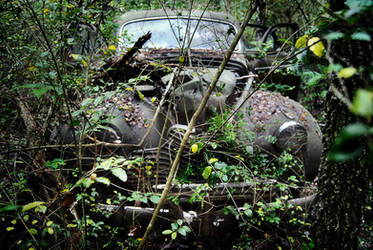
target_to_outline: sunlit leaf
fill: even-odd
[[[32,228],[31,227],[28,231],[29,233],[33,235],[37,235],[38,233],[38,231],[36,229]]]
[[[27,204],[22,207],[22,212],[25,212],[29,210],[39,206],[43,204],[45,204],[45,202],[39,201],[34,201],[36,202],[32,202]]]
[[[187,232],[184,227],[180,227],[178,230],[178,234],[179,232],[182,236],[186,236]]]
[[[160,200],[160,196],[158,195],[151,195],[153,196],[149,196],[151,197],[149,198],[151,202],[155,203],[153,204],[158,204]]]
[[[295,46],[297,49],[300,48],[305,48],[307,44],[308,35],[306,34],[298,38],[295,44]]]
[[[191,148],[191,149],[194,154],[198,152],[198,143],[197,145],[196,143],[192,145]]]
[[[83,59],[81,61],[84,67],[88,67],[88,63]]]
[[[359,89],[356,93],[353,100],[351,110],[354,114],[360,115],[368,118],[369,117],[373,116],[373,91],[369,91],[364,89]]]
[[[144,99],[144,95],[138,90],[137,89],[137,93],[140,100],[143,100]]]
[[[54,234],[54,231],[52,227],[48,227],[48,229],[47,229],[49,234],[52,235]]]
[[[53,224],[53,221],[48,221],[46,224],[48,227],[52,224]]]
[[[349,78],[353,76],[357,71],[356,68],[352,67],[348,67],[341,69],[338,73],[338,77],[341,78]]]
[[[14,230],[14,227],[7,227],[6,229],[7,231],[11,231]]]
[[[341,32],[331,32],[324,36],[325,39],[330,40],[336,40],[341,38],[345,35]]]
[[[211,158],[210,160],[209,158],[209,163],[212,164],[218,161],[218,159],[216,158]]]
[[[104,184],[108,186],[110,185],[110,180],[108,178],[104,177],[98,177],[97,176],[96,181]]]
[[[111,45],[108,47],[108,51],[116,51],[116,46],[115,45]]]
[[[356,40],[367,41],[371,41],[371,36],[366,32],[356,32],[351,35],[351,39]]]
[[[120,179],[121,181],[126,182],[127,180],[127,175],[126,171],[121,168],[115,168],[111,169],[112,174]]]
[[[179,58],[179,62],[182,63],[184,63],[185,59],[185,57],[184,56],[180,56]]]
[[[70,54],[70,57],[74,58],[73,59],[77,61],[81,61],[81,57],[82,59],[81,55],[77,54]]]
[[[316,56],[321,57],[322,57],[323,53],[325,49],[325,48],[320,38],[316,37],[313,37],[309,39],[306,45],[311,47],[309,48]]]
[[[173,232],[171,235],[171,237],[174,241],[177,237],[177,232]]]
[[[212,167],[211,166],[207,166],[204,170],[202,174],[202,175],[204,179],[208,179],[211,174],[212,170]]]
[[[164,235],[168,235],[172,233],[172,231],[168,229],[169,230],[165,230],[161,233]]]

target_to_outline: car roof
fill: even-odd
[[[131,11],[124,14],[119,17],[116,21],[121,25],[122,25],[128,22],[134,21],[138,19],[146,18],[169,17],[174,17],[172,18],[183,16],[181,17],[185,17],[200,18],[203,14],[203,18],[208,19],[212,19],[224,22],[228,22],[234,25],[238,30],[239,26],[235,18],[230,15],[224,13],[207,11],[204,12],[200,10],[182,10],[164,9],[166,10],[160,9],[156,10],[149,10]]]

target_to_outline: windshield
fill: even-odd
[[[195,49],[203,49],[224,50],[228,49],[236,33],[234,26],[228,23],[217,21],[180,18],[170,18],[168,19],[149,19],[128,23],[122,26],[120,34],[121,36],[122,46],[129,47],[131,43],[136,42],[138,38],[150,31],[152,34],[151,39],[145,44],[144,48],[154,48],[158,49],[173,48],[186,48],[190,42],[190,48]]]

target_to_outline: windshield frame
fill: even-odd
[[[164,16],[146,17],[135,19],[125,22],[120,26],[119,31],[119,37],[122,37],[124,33],[124,27],[129,24],[143,21],[160,20],[165,20],[169,21],[169,19],[174,19],[197,20],[206,21],[215,23],[219,23],[228,25],[234,29],[236,35],[238,32],[238,28],[232,22],[220,20],[219,19],[202,17],[191,16],[187,16],[181,15],[182,16],[174,15],[172,16]],[[235,52],[242,51],[243,47],[242,43],[240,38],[240,42],[236,45]],[[164,49],[182,49],[180,48],[161,48]],[[205,49],[208,50],[212,50],[217,51],[211,48],[209,49]],[[155,48],[151,48],[149,49],[158,50]],[[191,48],[192,51],[195,48]]]

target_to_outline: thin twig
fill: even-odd
[[[247,24],[256,10],[255,6],[251,10],[247,12],[245,19],[241,26],[223,60],[216,73],[215,76],[206,92],[206,93],[201,102],[201,103],[193,115],[186,131],[183,138],[179,148],[176,156],[173,162],[163,191],[159,202],[152,216],[151,220],[148,225],[142,241],[141,241],[137,249],[142,249],[144,246],[149,235],[152,230],[157,218],[159,212],[167,195],[170,188],[176,172],[177,167],[183,153],[183,150],[189,139],[189,136],[191,133],[197,118],[204,108],[221,75],[224,71],[225,67],[231,56],[244,31]]]

